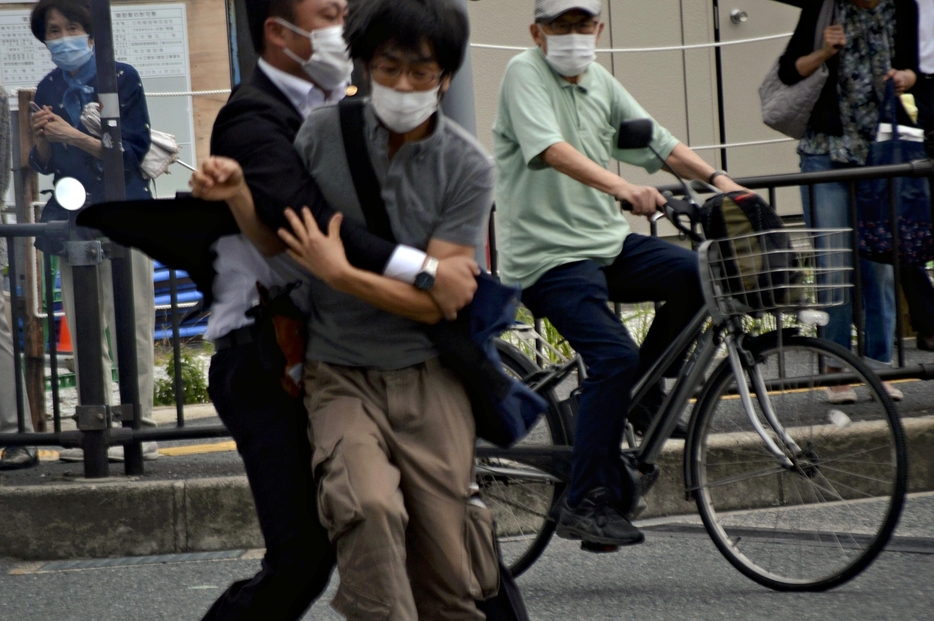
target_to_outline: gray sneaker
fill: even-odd
[[[77,448],[71,449],[63,449],[59,454],[59,460],[67,462],[80,462],[84,460],[83,449]],[[150,461],[159,458],[158,446],[156,442],[143,442],[143,460]],[[124,462],[124,448],[121,444],[117,446],[112,446],[108,448],[108,459],[112,462]]]
[[[84,458],[82,449],[78,448],[72,448],[68,449],[64,449],[59,452],[59,457],[60,461],[69,462],[82,462]]]
[[[160,458],[157,442],[143,442],[142,446],[143,460],[150,461]],[[112,462],[124,462],[124,447],[120,445],[118,446],[113,446],[108,449],[108,459]]]
[[[586,544],[616,545],[621,546],[638,544],[644,541],[644,534],[634,526],[607,501],[605,489],[597,488],[590,491],[577,507],[571,507],[568,503],[568,494],[563,495],[556,509],[556,534],[561,538],[582,541]]]

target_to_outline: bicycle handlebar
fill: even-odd
[[[666,198],[666,202],[659,210],[672,224],[677,229],[694,241],[698,242],[703,241],[703,237],[696,232],[696,226],[700,221],[700,209],[693,201],[675,198],[671,191],[666,191],[662,194]],[[628,200],[619,200],[622,210],[632,212],[633,206]],[[683,222],[686,216],[688,223]]]

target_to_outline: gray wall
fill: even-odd
[[[698,146],[719,144],[714,53],[712,49],[701,50],[600,54],[599,59],[656,119],[688,145]],[[714,19],[711,0],[604,0],[604,20],[608,23],[598,46],[604,48],[640,48],[706,43],[714,41]],[[723,63],[727,142],[731,143],[783,138],[762,124],[757,90],[762,78],[784,49],[786,39],[723,47]],[[469,2],[473,43],[521,46],[532,46],[529,31],[535,0],[481,0]],[[721,3],[721,38],[726,41],[792,32],[800,10],[771,0],[727,0]],[[492,147],[491,129],[496,110],[499,87],[506,64],[518,52],[472,48],[478,136],[485,145]],[[737,176],[798,171],[795,142],[729,149],[727,156],[729,171]],[[778,192],[778,207],[783,214],[801,211],[797,188]],[[664,172],[651,177],[638,169],[626,168],[620,172],[630,181],[658,184],[670,181]],[[746,11],[750,19],[739,26],[730,22],[730,11],[736,7]],[[719,167],[719,150],[698,151],[713,165]],[[633,222],[638,230],[645,230],[644,219]]]

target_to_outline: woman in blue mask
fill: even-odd
[[[90,134],[80,121],[81,110],[89,103],[98,101],[97,86],[97,73],[92,36],[93,30],[89,8],[84,0],[39,0],[31,14],[31,28],[34,36],[46,45],[57,68],[44,77],[37,87],[35,102],[38,108],[32,115],[32,126],[38,142],[30,157],[31,166],[41,174],[52,174],[57,182],[60,177],[73,177],[79,180],[89,192],[92,203],[104,201],[103,165],[100,139]],[[125,170],[126,194],[128,199],[141,199],[150,197],[149,182],[140,173],[140,162],[150,147],[149,116],[139,75],[132,66],[117,62],[117,69]],[[42,221],[66,219],[67,215],[51,200]]]
[[[44,77],[37,87],[31,121],[37,144],[30,152],[30,164],[38,173],[53,176],[55,182],[64,177],[75,177],[87,189],[91,204],[105,201],[105,192],[101,140],[90,133],[80,120],[82,111],[87,104],[100,101],[97,90],[97,68],[93,43],[93,25],[87,0],[39,0],[31,14],[31,30],[35,37],[47,46],[56,68]],[[148,110],[139,74],[131,65],[117,62],[116,67],[126,194],[127,199],[151,199],[149,180],[141,174],[140,164],[151,145]],[[152,260],[134,250],[133,273],[139,379],[143,425],[152,426],[154,301]],[[104,305],[104,328],[115,326],[109,260],[101,264],[101,285],[98,294]],[[66,316],[74,335],[74,292],[71,266],[65,260],[61,264],[62,289]],[[41,222],[68,219],[68,213],[51,198],[42,211]],[[64,256],[62,243],[39,238],[36,245],[45,252]],[[62,460],[77,461],[83,458],[82,449],[67,449],[60,453]],[[105,377],[109,377],[111,364],[107,342],[104,338],[102,362]],[[144,443],[144,458],[151,459],[159,455],[155,443]],[[108,454],[112,460],[122,460],[122,447],[112,447]],[[105,395],[110,396],[113,390],[105,389]]]

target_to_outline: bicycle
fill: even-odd
[[[673,387],[639,443],[628,424],[620,459],[629,486],[628,513],[635,518],[658,475],[657,459],[690,400],[696,395],[684,447],[685,495],[695,501],[704,528],[727,560],[747,577],[775,590],[818,591],[838,586],[864,570],[886,545],[898,521],[907,485],[907,448],[896,410],[877,376],[853,353],[829,341],[799,334],[799,328],[784,327],[785,318],[794,314],[804,326],[826,322],[826,313],[816,309],[842,304],[847,287],[840,275],[849,269],[848,230],[783,229],[795,239],[796,270],[809,277],[789,283],[788,270],[769,272],[768,253],[753,253],[754,240],[766,232],[731,239],[702,241],[698,250],[706,305],[634,387],[631,411],[662,378],[665,369],[686,358]],[[587,370],[578,356],[544,369],[510,343],[497,344],[506,369],[545,397],[550,405],[542,420],[519,446],[508,449],[477,445],[477,477],[485,503],[494,511],[503,558],[516,576],[536,562],[556,530],[550,514],[570,478],[575,394],[559,402],[554,388],[576,372],[579,385]],[[696,194],[685,185],[686,202],[670,197],[665,213],[682,232],[698,237]],[[745,258],[762,262],[767,285],[739,290],[730,262]],[[844,406],[829,406],[822,397],[826,387],[849,383],[872,400]],[[774,315],[777,328],[759,335],[748,332],[743,319]],[[743,303],[751,293],[774,303],[752,309]],[[727,357],[708,372],[722,346]],[[827,367],[850,371],[826,373]]]

